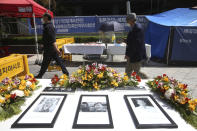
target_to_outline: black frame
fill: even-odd
[[[75,89],[71,88],[59,87],[47,87],[41,92],[75,92]],[[52,89],[52,90],[49,89],[53,88]],[[61,89],[66,89],[64,90]],[[70,89],[70,90],[69,91],[69,89]]]
[[[134,122],[136,128],[139,129],[143,129],[158,128],[178,128],[178,126],[171,118],[158,103],[154,98],[152,95],[148,94],[143,94],[141,95],[124,95],[124,98],[129,111],[132,118]],[[132,97],[133,96],[139,96],[140,99],[140,96],[146,96],[150,97],[160,110],[166,117],[171,123],[172,124],[140,124],[132,108],[128,99],[128,97]]]
[[[19,117],[11,126],[11,128],[53,128],[57,118],[61,110],[65,100],[67,96],[67,94],[40,94],[32,103]],[[56,112],[54,117],[51,123],[18,123],[21,119],[29,110],[40,97],[40,96],[44,96],[42,95],[51,96],[64,96],[64,97],[59,107],[58,108],[57,112]]]
[[[113,123],[112,117],[111,113],[109,100],[108,95],[81,95],[79,100],[77,109],[73,124],[73,129],[109,129],[107,128],[111,129],[109,128],[113,129],[114,128]],[[99,97],[106,97],[107,107],[108,112],[109,124],[77,124],[77,122],[80,110],[80,106],[82,101],[82,97],[92,97],[90,96]]]

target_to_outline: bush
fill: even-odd
[[[2,39],[2,44],[5,45],[33,45],[35,44],[35,40],[34,36],[21,36],[23,37],[19,36],[21,37],[14,37],[10,38]],[[99,36],[73,36],[75,40],[75,43],[82,43],[95,42],[99,40]],[[39,44],[42,43],[42,37],[40,36],[38,36],[38,42]],[[58,39],[58,38],[73,37],[71,36],[57,36],[56,38]]]

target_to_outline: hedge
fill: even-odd
[[[14,37],[3,39],[1,40],[3,45],[33,45],[35,44],[35,40],[34,36],[23,36],[21,37]],[[75,42],[78,43],[82,43],[95,42],[99,40],[99,36],[73,36],[75,38]],[[40,36],[38,36],[38,42],[39,44],[42,43],[42,37]],[[59,38],[72,37],[72,36],[57,36],[57,40]]]

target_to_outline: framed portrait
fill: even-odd
[[[71,88],[57,87],[47,87],[42,91],[45,92],[75,92],[75,89]]]
[[[65,100],[67,95],[65,94],[40,94],[33,102],[20,116],[12,125],[11,128],[53,128],[53,127],[61,109]]]
[[[143,86],[139,86],[135,87],[130,86],[126,86],[124,87],[117,87],[116,90],[132,90],[141,91],[145,91],[147,89]]]
[[[110,107],[109,100],[107,95],[81,95],[79,101],[75,117],[73,125],[73,128],[92,129],[97,129],[114,128],[112,119]]]
[[[149,94],[144,94],[146,95],[125,95],[124,98],[129,111],[132,118],[137,129],[141,129],[158,128],[178,128],[177,124],[171,119],[171,118],[157,102],[153,97],[153,96]]]

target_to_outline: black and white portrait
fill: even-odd
[[[80,106],[80,111],[83,112],[107,112],[107,104],[104,102],[82,102]]]
[[[55,108],[60,100],[60,98],[51,98],[43,97],[43,98],[40,102],[36,107],[34,110],[34,112],[52,112]]]
[[[132,102],[134,103],[135,107],[144,107],[145,108],[149,107],[153,107],[152,103],[148,100],[150,99],[144,98],[131,98]]]

